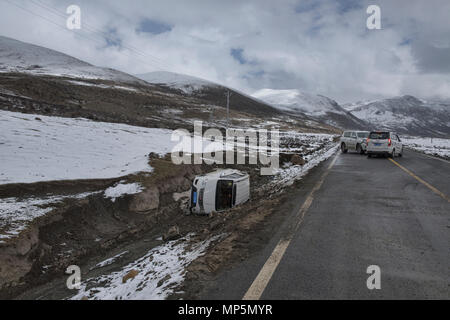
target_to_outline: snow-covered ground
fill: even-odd
[[[51,196],[40,198],[31,197],[23,199],[14,198],[0,198],[0,243],[4,242],[4,240],[13,238],[26,228],[29,223],[35,219],[48,213],[54,209],[56,205],[67,199],[81,199],[96,193],[97,192],[91,192],[89,193],[84,193],[67,196]]]
[[[339,147],[339,145],[333,141],[335,136],[326,134],[315,134],[289,132],[284,134],[291,140],[293,145],[301,144],[304,146],[298,147],[284,147],[280,150],[287,152],[294,152],[300,154],[305,154],[303,157],[306,162],[304,166],[287,164],[279,169],[272,182],[269,183],[268,188],[282,188],[290,185],[304,176],[312,169],[335,154]]]
[[[148,153],[153,152],[159,154],[165,154],[170,152],[175,144],[171,140],[172,130],[154,129],[119,124],[96,122],[84,119],[61,118],[0,111],[0,184],[15,183],[29,183],[41,181],[82,179],[94,179],[118,177],[141,171],[151,171],[148,161]]]
[[[412,149],[422,152],[426,154],[433,155],[446,158],[450,158],[450,139],[435,138],[413,137],[402,137],[402,141],[404,145]]]
[[[193,235],[189,235],[184,238],[179,240],[171,241],[160,246],[152,249],[145,255],[139,259],[125,266],[119,271],[86,280],[82,282],[80,290],[75,296],[71,297],[72,300],[79,300],[85,297],[94,300],[163,300],[173,293],[175,288],[183,282],[186,271],[186,267],[193,261],[203,254],[211,243],[223,237],[223,235],[217,236],[202,242],[196,243],[189,247],[189,241]],[[134,276],[124,282],[124,277],[131,272],[139,272]]]

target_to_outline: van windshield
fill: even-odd
[[[389,132],[371,132],[369,138],[372,139],[377,139],[384,140],[389,139]]]
[[[357,134],[358,138],[367,138],[369,135],[369,133],[367,132],[358,132]]]

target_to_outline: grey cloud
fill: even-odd
[[[40,0],[63,15],[59,16],[26,0],[17,0],[20,5],[55,22],[60,27],[4,2],[0,2],[0,30],[3,35],[55,49],[94,64],[107,66],[131,73],[143,73],[162,69],[202,77],[251,93],[262,88],[289,89],[296,88],[304,91],[324,94],[341,102],[404,94],[450,98],[447,82],[450,76],[449,22],[450,1],[438,0],[428,2],[416,0],[406,1],[376,0],[382,11],[383,30],[368,31],[365,26],[367,16],[365,8],[374,1],[308,1],[286,0],[282,1],[254,0],[243,1],[179,0],[152,1],[142,0],[125,1],[113,0],[79,1],[82,11],[82,22],[101,32],[96,34],[86,29],[76,33],[64,30],[64,15],[68,1]],[[108,34],[114,29],[112,40],[108,42],[102,33]]]

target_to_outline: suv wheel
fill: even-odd
[[[393,149],[391,155],[390,153],[390,158],[394,159],[395,157],[395,149]]]
[[[345,144],[346,143],[342,143],[341,145],[341,149],[342,153],[347,153],[348,150]]]
[[[356,149],[357,152],[362,155],[363,153],[364,155],[364,150],[362,148],[360,144],[357,144]]]

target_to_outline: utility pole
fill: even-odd
[[[233,94],[229,92],[231,91],[227,91],[227,93],[225,94],[227,98],[227,114],[226,129],[230,128],[229,127],[229,108],[230,96]]]

